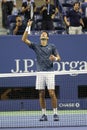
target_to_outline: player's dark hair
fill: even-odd
[[[42,31],[41,34],[44,32],[47,33],[47,37],[49,38],[49,33],[46,31]]]

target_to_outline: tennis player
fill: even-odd
[[[39,96],[40,104],[42,111],[42,115],[40,119],[40,121],[47,121],[48,119],[46,114],[46,110],[45,95],[45,86],[46,84],[49,94],[49,95],[51,98],[52,105],[53,111],[53,120],[55,121],[59,121],[59,117],[57,113],[57,99],[55,93],[55,77],[53,73],[47,74],[48,73],[44,74],[41,74],[41,72],[45,71],[48,72],[48,71],[52,72],[53,70],[53,62],[56,61],[60,61],[60,59],[61,59],[57,50],[53,44],[48,44],[49,35],[48,34],[46,31],[43,31],[40,36],[40,44],[37,44],[33,43],[29,40],[28,39],[28,34],[30,34],[31,26],[32,26],[32,22],[30,19],[27,24],[27,26],[24,33],[22,37],[22,41],[28,45],[29,47],[29,48],[33,49],[36,54],[37,60],[37,70],[39,74],[40,72],[40,74],[37,75],[36,82],[36,89],[39,90]]]

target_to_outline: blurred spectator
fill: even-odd
[[[24,15],[24,21],[27,26],[27,23],[29,19],[33,19],[34,17],[34,13],[36,9],[36,6],[34,0],[33,1],[31,0],[26,0],[26,1],[22,3],[22,12]]]
[[[17,16],[19,12],[16,6],[17,5],[14,5],[12,11],[13,12],[10,14],[15,15]]]
[[[11,89],[8,89],[4,91],[1,95],[1,100],[9,99],[9,95],[8,95],[11,91]]]
[[[11,15],[13,8],[14,5],[16,5],[16,0],[2,0],[1,4],[2,12],[2,26],[5,28],[7,28],[7,16],[10,15]]]
[[[7,15],[11,15],[13,8],[14,5],[16,5],[16,0],[6,0],[7,6]]]
[[[55,16],[58,12],[58,8],[51,4],[51,0],[45,0],[45,3],[46,4],[42,5],[40,13],[42,14],[42,30],[54,30],[53,21],[53,20],[55,17]]]
[[[15,22],[12,26],[11,24],[10,33],[10,34],[15,35],[22,35],[24,32],[26,26],[25,25],[23,22],[22,17],[21,16],[17,16],[16,19],[16,24]]]
[[[78,2],[74,2],[73,7],[73,8],[68,11],[66,15],[64,15],[64,20],[66,24],[69,28],[68,33],[71,34],[82,34],[82,26],[84,26],[84,24],[82,18],[81,12],[79,11],[80,7],[80,3]]]
[[[84,30],[87,30],[87,0],[84,0],[82,4],[81,5],[82,18],[84,23]]]
[[[23,99],[24,98],[22,92],[23,91],[22,88],[9,88],[5,90],[1,95],[1,100],[14,99]]]
[[[54,0],[54,3],[56,7],[58,7],[60,13],[64,13],[64,11],[62,3],[58,0]]]
[[[1,4],[2,14],[2,25],[5,29],[7,26],[7,7],[6,0],[2,0]]]

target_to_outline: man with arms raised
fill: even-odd
[[[40,104],[42,111],[42,118],[41,116],[40,121],[47,121],[48,119],[46,114],[46,110],[45,95],[45,86],[46,84],[49,94],[49,95],[51,98],[52,105],[54,114],[53,117],[54,121],[59,121],[59,118],[57,112],[57,99],[55,93],[55,77],[53,73],[52,74],[53,68],[53,62],[56,61],[60,61],[60,57],[58,52],[54,44],[48,44],[49,35],[48,34],[46,31],[43,31],[40,36],[40,44],[37,44],[33,43],[29,40],[28,39],[28,34],[30,34],[31,27],[32,23],[32,21],[28,21],[27,26],[22,38],[22,41],[26,43],[29,47],[29,48],[33,49],[36,54],[37,62],[37,69],[38,73],[40,73],[40,74],[37,75],[36,82],[36,89],[39,90],[39,96]],[[47,74],[41,74],[41,71],[42,72],[51,72],[50,74],[46,73]]]

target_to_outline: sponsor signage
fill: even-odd
[[[35,72],[36,70],[36,59],[35,54],[26,44],[22,42],[22,36],[0,36],[0,72],[1,74],[5,73],[5,74],[9,73],[13,74],[14,73],[22,73]],[[61,61],[59,62],[54,62],[54,68],[56,71],[60,71],[79,70],[87,70],[87,35],[51,35],[49,41],[49,43],[55,44],[61,57]],[[81,75],[79,75],[79,79],[75,79],[75,76],[71,78],[69,77],[71,76],[63,76],[65,77],[59,76],[61,77],[56,77],[56,86],[59,86],[59,92],[60,90],[59,96],[59,100],[58,105],[59,109],[80,109],[87,108],[87,107],[86,103],[82,103],[85,101],[83,100],[82,102],[78,101],[78,85],[87,85],[87,75],[85,75],[83,79]],[[18,78],[13,80],[11,79],[3,79],[3,81],[0,77],[0,86],[3,87],[4,87],[4,83],[6,83],[5,85],[10,87],[11,86],[15,87],[16,85],[20,87]],[[29,78],[25,77],[26,78],[21,79],[21,85],[26,86],[29,84],[29,86],[34,86],[35,84],[35,77],[30,79],[31,82],[25,82],[28,81]],[[30,38],[31,41],[36,43],[37,45],[39,41],[40,42],[39,36],[31,35]],[[68,103],[67,99],[70,99]],[[73,103],[72,101],[73,99]]]

